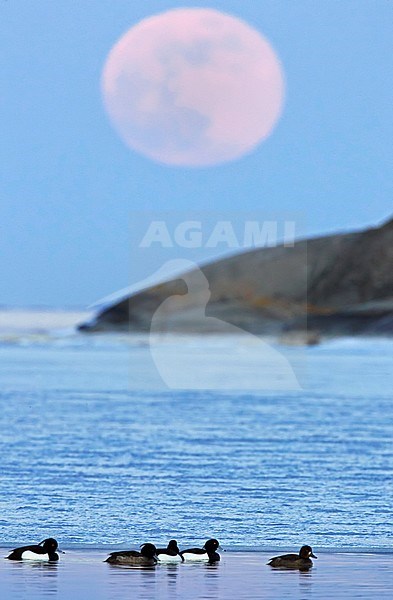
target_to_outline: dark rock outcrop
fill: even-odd
[[[258,334],[272,334],[286,337],[304,332],[323,335],[393,335],[393,219],[379,227],[352,233],[334,235],[299,241],[292,247],[282,246],[256,249],[207,264],[200,268],[208,283],[211,295],[205,311],[207,315]],[[160,316],[163,330],[178,332],[203,332],[196,317],[206,290],[197,269],[187,272],[187,285],[183,277],[148,287],[102,309],[93,322],[81,325],[80,329],[86,331],[119,330],[149,332],[153,315],[167,298],[177,295],[176,309]]]

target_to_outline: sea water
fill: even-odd
[[[103,562],[104,552],[97,550],[69,550],[57,563],[37,564],[0,561],[0,593],[2,598],[13,600],[35,600],[50,599],[73,600],[83,598],[98,600],[120,600],[127,599],[148,600],[313,600],[347,599],[352,598],[364,600],[391,600],[393,593],[393,562],[391,554],[320,553],[313,569],[307,572],[275,570],[265,565],[271,554],[264,552],[226,552],[220,563],[215,565],[197,564],[163,565],[151,568],[128,568],[112,566]]]
[[[315,551],[388,552],[392,546],[393,417],[391,408],[393,383],[392,341],[343,339],[308,348],[280,349],[296,367],[302,390],[283,392],[228,390],[172,390],[165,387],[152,366],[148,337],[39,333],[24,335],[20,333],[0,337],[1,461],[0,496],[0,542],[5,548],[54,536],[72,555],[90,547],[104,559],[108,549],[135,548],[147,540],[163,545],[174,536],[182,547],[202,544],[210,537],[217,537],[226,551],[224,562],[233,561],[233,551],[294,551],[307,542]],[[205,372],[213,371],[224,360],[236,340],[196,337],[171,339],[171,348],[184,353],[191,344],[206,354]],[[232,597],[214,594],[215,571],[190,572],[212,584],[212,593],[193,597]],[[63,567],[35,571],[49,583]],[[241,382],[246,367],[240,355],[232,368]],[[26,576],[27,570],[12,567],[14,573]],[[374,567],[386,563],[386,554],[384,559],[375,559]],[[133,582],[149,581],[140,574]]]

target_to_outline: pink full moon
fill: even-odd
[[[129,147],[149,158],[168,165],[190,167],[203,167],[235,160],[250,152],[271,133],[281,113],[284,93],[283,75],[279,60],[269,43],[259,32],[237,18],[212,9],[182,8],[149,17],[141,21],[126,32],[109,52],[102,74],[102,87],[104,103],[111,121],[120,136]]]

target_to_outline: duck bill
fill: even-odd
[[[315,559],[319,558],[318,557],[312,553],[311,552],[310,556]]]

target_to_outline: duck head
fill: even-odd
[[[307,559],[311,557],[316,559],[318,558],[314,555],[311,547],[307,545],[305,545],[300,549],[299,554],[300,558]]]
[[[49,554],[54,553],[58,548],[58,541],[53,538],[47,538],[39,543],[39,547],[40,546],[42,545],[43,549]]]
[[[213,553],[220,547],[219,544],[218,540],[214,539],[211,539],[207,540],[203,547],[207,552],[208,554]]]
[[[177,541],[175,540],[170,540],[167,546],[167,550],[169,551],[173,551],[174,552],[179,553],[180,551],[178,547]]]
[[[157,559],[156,550],[156,546],[150,543],[146,543],[141,545],[141,555],[149,559]]]

